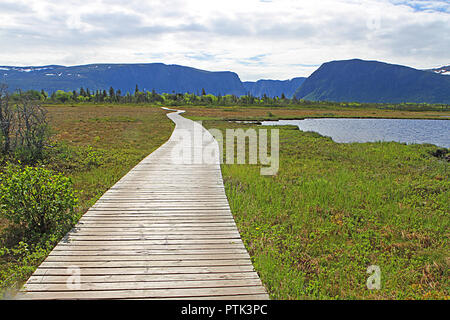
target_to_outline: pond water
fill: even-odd
[[[393,141],[411,144],[412,143],[429,143],[446,148],[450,148],[450,120],[429,120],[407,119],[358,119],[336,118],[322,118],[318,119],[290,120],[268,121],[263,121],[262,125],[296,125],[301,131],[313,131],[325,136],[329,136],[336,142],[342,143],[359,142]]]

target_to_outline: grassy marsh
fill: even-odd
[[[438,148],[431,145],[407,145],[393,142],[340,144],[314,133],[300,131],[295,127],[284,126],[280,128],[280,168],[276,176],[261,176],[257,165],[223,164],[222,170],[228,199],[243,240],[252,258],[255,267],[272,298],[279,299],[449,299],[449,256],[450,202],[449,163],[430,154]],[[366,285],[368,265],[378,265],[381,269],[381,290],[368,290]],[[231,123],[227,121],[203,121],[206,128],[258,128],[253,124]]]

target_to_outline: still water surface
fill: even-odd
[[[322,118],[320,119],[288,120],[270,121],[263,121],[262,125],[296,125],[301,131],[313,131],[325,136],[329,136],[336,142],[342,143],[359,142],[393,141],[411,144],[412,143],[427,143],[434,144],[441,147],[450,148],[450,120],[429,120],[407,119],[354,119],[332,118]]]

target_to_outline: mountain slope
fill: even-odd
[[[159,93],[182,93],[186,92],[201,93],[203,87],[207,93],[244,95],[245,89],[237,74],[232,72],[212,72],[176,65],[167,65],[160,63],[152,63],[150,64],[97,64],[69,67],[61,66],[25,67],[0,67],[0,83],[7,83],[11,91],[17,89],[28,90],[32,89],[39,90],[43,89],[50,93],[60,89],[67,91],[76,90],[82,87],[94,90],[102,90],[111,87],[119,89],[124,93],[128,92],[133,93],[137,84],[140,90],[155,91]]]
[[[295,93],[295,97],[308,100],[369,102],[378,103],[400,103],[405,102],[428,103],[443,103],[450,104],[450,77],[407,67],[374,61],[354,60],[334,61],[325,63],[308,78]]]
[[[253,82],[248,81],[243,83],[244,86],[247,92],[256,97],[261,97],[265,94],[269,97],[273,97],[277,96],[280,97],[284,93],[287,98],[291,98],[295,92],[305,80],[306,78],[302,77],[298,77],[290,80],[260,80]]]

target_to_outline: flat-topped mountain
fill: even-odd
[[[7,83],[11,90],[17,89],[28,90],[32,89],[39,90],[43,89],[48,92],[59,90],[69,91],[77,90],[81,87],[97,90],[112,88],[119,89],[124,93],[128,92],[133,93],[137,84],[140,90],[155,91],[159,93],[183,93],[187,92],[201,94],[202,89],[211,94],[226,94],[245,95],[245,89],[236,73],[227,71],[221,72],[213,72],[177,65],[167,65],[160,63],[153,63],[149,64],[94,64],[68,67],[54,65],[38,67],[0,67],[0,82]]]
[[[385,103],[401,103],[405,102],[424,103],[443,103],[450,104],[450,77],[443,75],[402,66],[375,61],[354,60],[333,61],[325,63],[306,80],[295,93],[296,97],[300,99],[312,100],[362,102]]]
[[[69,91],[77,90],[81,87],[97,90],[106,90],[110,87],[121,90],[124,94],[128,92],[133,93],[137,84],[140,90],[155,91],[159,93],[182,93],[186,92],[200,94],[204,89],[206,93],[217,95],[233,94],[239,96],[249,93],[257,97],[261,97],[265,94],[269,97],[281,96],[284,92],[286,97],[292,97],[295,91],[306,78],[295,78],[291,80],[261,80],[254,82],[242,82],[236,73],[227,71],[221,72],[213,72],[177,65],[167,65],[160,63],[152,63],[150,64],[93,64],[68,67],[56,65],[33,67],[18,67],[4,66],[0,67],[0,82],[8,84],[11,91],[18,89],[27,90],[39,90],[43,89],[48,92],[59,90]]]

